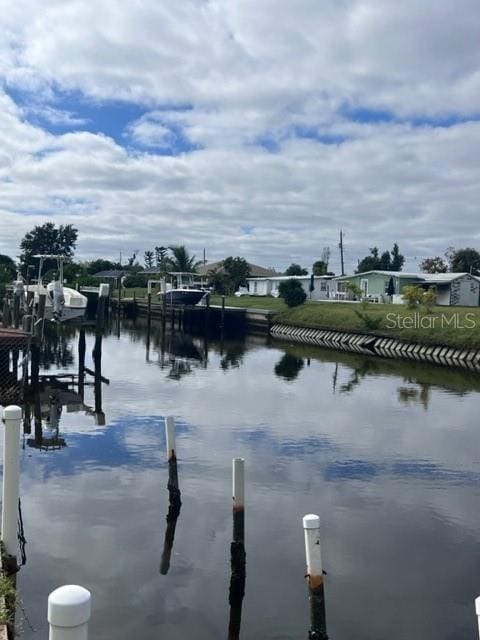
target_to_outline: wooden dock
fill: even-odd
[[[31,341],[31,335],[28,333],[19,329],[0,327],[0,404],[5,405],[20,402],[23,392],[23,386],[22,374],[19,375],[19,363],[29,349]]]

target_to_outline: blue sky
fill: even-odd
[[[480,92],[478,34],[480,10],[475,0],[440,5],[432,0],[378,3],[364,0],[285,3],[245,0],[233,6],[227,2],[124,2],[120,8],[110,0],[92,5],[75,0],[64,6],[49,0],[40,6],[32,0],[23,0],[0,19],[0,131],[3,143],[0,153],[0,252],[15,255],[23,233],[42,221],[71,222],[79,228],[78,258],[87,259],[130,254],[160,244],[185,244],[194,253],[212,261],[239,254],[258,264],[283,268],[293,261],[309,267],[327,245],[331,248],[333,270],[339,271],[338,233],[344,229],[347,270],[375,244],[383,250],[398,241],[411,271],[424,256],[442,255],[448,246],[480,246],[476,222],[479,185]]]

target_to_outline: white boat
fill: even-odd
[[[209,293],[201,284],[194,281],[196,274],[188,272],[169,272],[170,282],[161,281],[161,289],[158,294],[162,300],[164,296],[168,305],[196,305]]]
[[[77,290],[64,286],[63,267],[65,260],[65,256],[58,255],[41,254],[32,257],[39,259],[39,266],[37,282],[26,286],[25,289],[34,293],[34,306],[38,305],[39,298],[43,293],[46,297],[45,310],[45,319],[53,320],[59,322],[64,322],[83,317],[86,311],[88,299]],[[46,284],[43,281],[43,268],[46,260],[56,260],[58,273],[56,279]]]

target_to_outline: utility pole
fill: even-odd
[[[339,244],[341,260],[341,275],[343,276],[345,275],[344,268],[344,264],[343,245],[343,233],[341,229],[340,231],[340,240]]]

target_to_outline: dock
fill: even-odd
[[[22,371],[18,369],[28,356],[32,337],[31,334],[20,329],[0,327],[0,405],[4,405],[13,404],[19,401],[22,396],[24,383]]]

